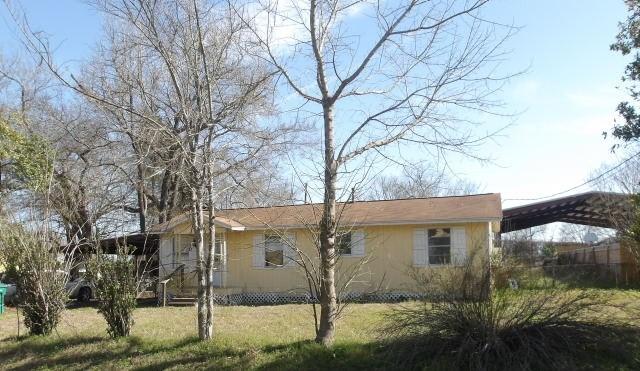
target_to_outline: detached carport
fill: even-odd
[[[158,251],[159,245],[160,235],[151,233],[136,233],[117,237],[104,239],[100,240],[100,245],[104,254],[117,254],[121,248],[127,247],[126,253],[132,256],[136,265],[136,272],[138,279],[146,281],[149,286],[146,291],[142,292],[138,297],[139,299],[155,297],[157,291],[154,286],[158,279],[159,265]]]
[[[632,209],[632,204],[630,196],[625,194],[605,192],[589,192],[580,194],[563,197],[545,201],[528,204],[503,210],[503,218],[501,224],[501,232],[506,233],[556,222],[561,222],[607,228],[616,228],[620,219],[625,217]]]
[[[504,209],[501,225],[501,234],[558,222],[606,228],[619,229],[633,212],[632,196],[618,193],[602,192],[588,192]],[[538,257],[532,262],[530,268],[541,269],[556,280],[557,275],[566,277],[584,275],[598,282],[615,281],[616,286],[621,282],[629,283],[637,279],[637,272],[635,260],[629,249],[625,247],[625,243],[609,239],[599,243],[563,243],[551,242],[555,247],[554,259],[549,262],[546,258],[540,267]],[[510,239],[511,253],[519,254],[526,251],[527,244]],[[546,243],[539,240],[539,244]],[[503,240],[504,244],[509,240]],[[532,240],[529,244],[534,245]]]

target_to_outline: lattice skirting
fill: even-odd
[[[250,292],[246,293],[222,294],[216,295],[216,303],[220,305],[244,305],[248,306],[269,305],[294,304],[299,304],[317,302],[317,298],[307,294],[280,292]],[[405,292],[360,293],[353,292],[342,296],[341,300],[345,302],[369,303],[392,302],[398,302],[410,300],[415,300],[421,298],[421,294]]]

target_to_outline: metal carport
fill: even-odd
[[[520,206],[511,208],[503,209],[503,218],[501,224],[501,234],[555,222],[562,222],[608,228],[615,228],[618,220],[628,214],[633,208],[631,196],[619,193],[601,192],[593,191]]]

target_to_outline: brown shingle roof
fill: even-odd
[[[359,201],[351,203],[340,203],[337,208],[341,218],[339,222],[343,225],[376,225],[399,224],[418,224],[444,222],[500,220],[502,216],[502,211],[500,194],[492,193],[478,195],[443,197],[405,199],[376,201]],[[278,228],[301,226],[317,223],[321,216],[322,210],[322,204],[304,204],[296,205],[269,207],[218,210],[216,214],[227,222],[233,221],[247,228],[280,227]],[[167,230],[168,225],[160,225],[152,229],[156,230]],[[168,223],[177,224],[173,220]]]

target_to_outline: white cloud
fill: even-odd
[[[292,51],[292,48],[301,43],[309,40],[309,4],[308,0],[266,0],[258,4],[254,4],[245,9],[253,19],[259,34],[262,38],[269,41],[269,45],[274,52],[280,54],[286,54]],[[333,23],[334,25],[338,24],[346,19],[356,17],[362,14],[366,6],[371,5],[377,6],[385,1],[374,2],[369,0],[367,1],[357,2],[340,12],[337,19]]]

